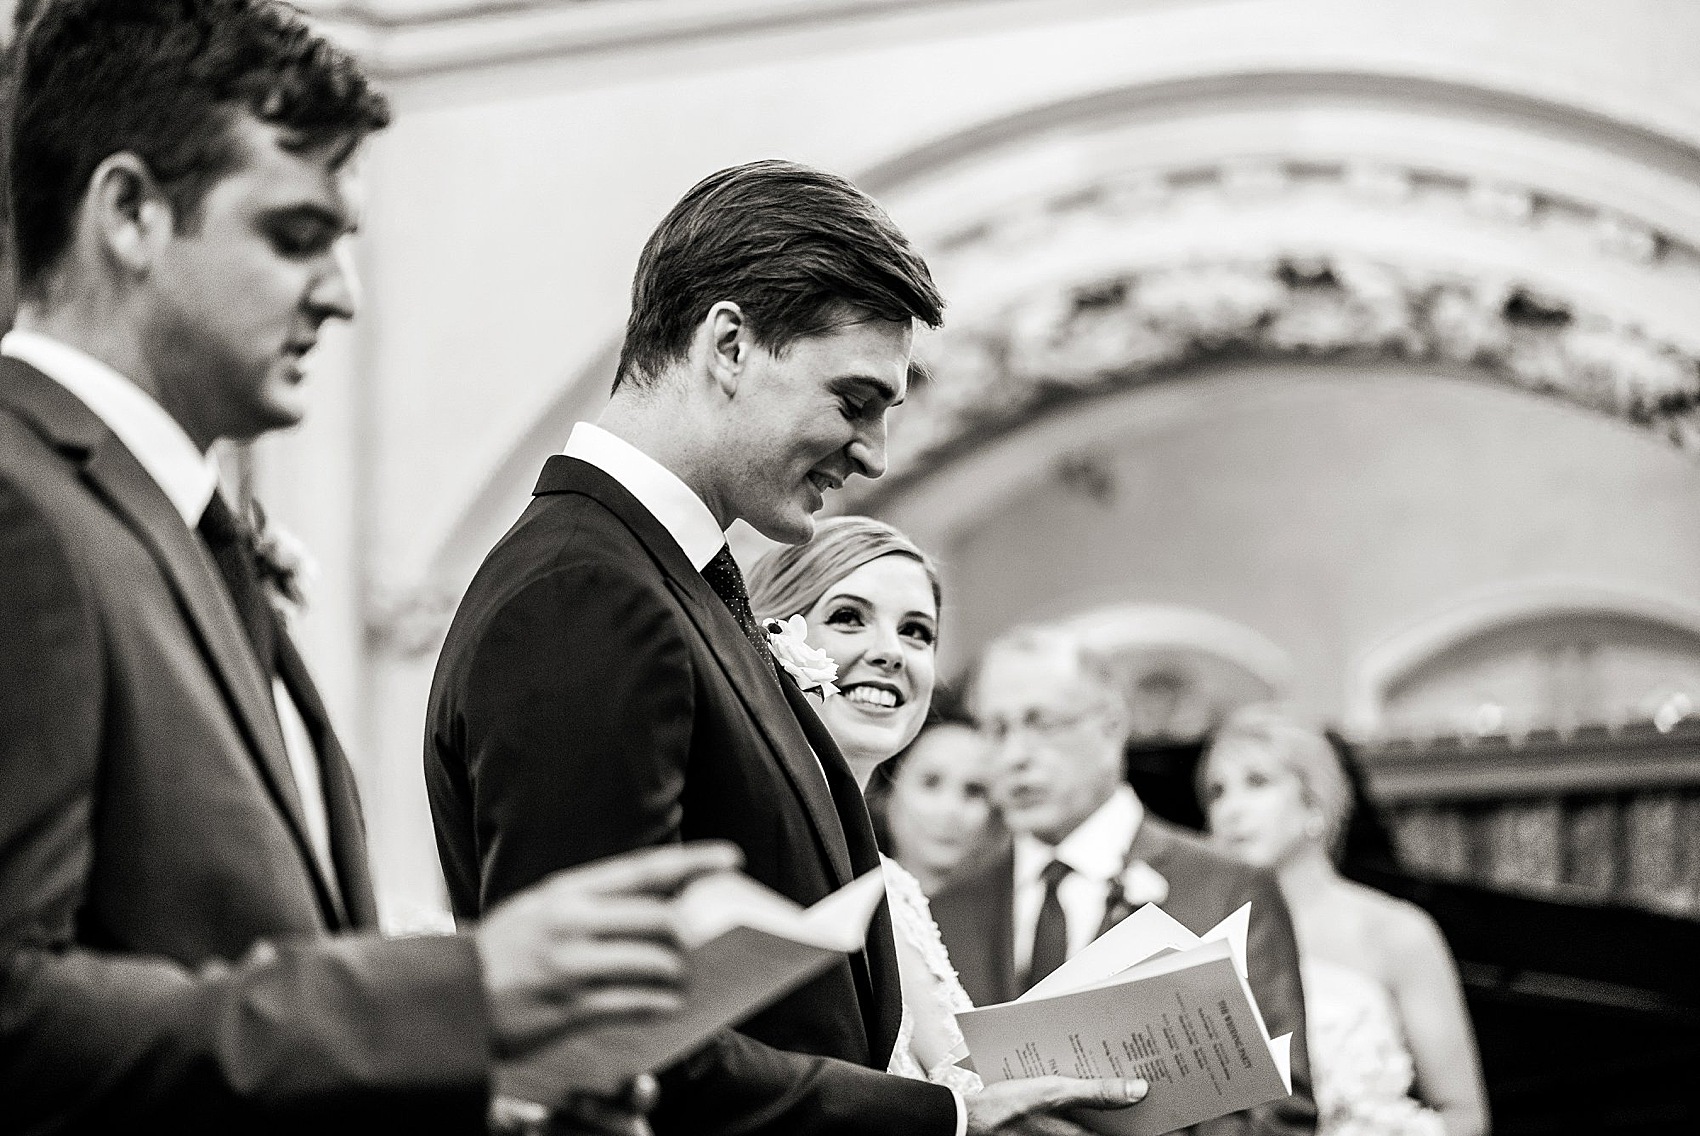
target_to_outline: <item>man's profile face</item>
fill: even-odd
[[[346,144],[293,152],[284,147],[285,131],[238,113],[230,126],[243,157],[236,168],[208,188],[195,218],[178,218],[176,229],[149,278],[151,300],[148,354],[164,403],[202,446],[219,437],[245,439],[299,422],[304,414],[303,361],[326,318],[353,316],[355,287],[345,239],[354,226],[356,186],[344,163]]]
[[[886,412],[905,397],[913,336],[911,323],[869,319],[795,340],[779,353],[756,346],[732,404],[726,434],[726,475],[719,490],[731,517],[739,517],[770,538],[793,544],[810,538],[826,492],[841,486],[854,473],[875,479],[885,471]]]
[[[975,682],[974,713],[982,730],[995,745],[991,781],[992,798],[1012,831],[1029,833],[1055,846],[1108,799],[1122,779],[1122,723],[1107,694],[1082,675],[1074,654],[1064,647],[1048,645],[1033,649],[994,649],[984,662]]]

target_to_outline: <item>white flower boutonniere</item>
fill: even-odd
[[[262,579],[280,599],[296,609],[305,608],[319,574],[319,567],[303,541],[283,527],[269,522],[256,501],[250,504],[251,546],[257,568]]]
[[[1121,881],[1122,894],[1131,909],[1150,903],[1160,904],[1168,898],[1169,886],[1166,878],[1144,861],[1138,860],[1131,863],[1122,874]]]
[[[793,678],[804,693],[818,693],[823,697],[837,694],[837,664],[827,653],[806,643],[807,624],[800,613],[785,621],[770,619],[764,623],[770,649],[776,660]]]

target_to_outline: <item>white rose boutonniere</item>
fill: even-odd
[[[269,585],[277,597],[295,609],[305,608],[319,573],[319,567],[303,541],[283,527],[270,522],[257,502],[251,502],[249,524],[252,554],[262,580]]]
[[[807,624],[799,613],[784,622],[771,618],[764,623],[770,649],[776,660],[793,678],[804,693],[818,693],[823,697],[837,694],[837,664],[827,653],[806,643]]]
[[[1131,909],[1150,903],[1160,904],[1168,898],[1169,886],[1165,877],[1143,860],[1138,860],[1131,863],[1123,873],[1121,879],[1122,894]]]

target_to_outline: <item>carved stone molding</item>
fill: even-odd
[[[462,594],[461,588],[428,582],[408,589],[375,589],[366,601],[366,647],[373,655],[401,659],[421,659],[434,653],[441,645]]]
[[[771,34],[897,14],[914,7],[943,5],[952,0],[720,0],[712,5],[695,0],[646,0],[636,3],[541,0],[306,0],[300,5],[386,79],[404,79],[541,59],[573,58],[703,42],[706,38]]]
[[[1030,423],[1033,417],[1063,404],[1179,375],[1189,368],[1238,358],[1394,358],[1467,366],[1496,381],[1563,398],[1649,429],[1685,449],[1700,454],[1700,357],[1647,335],[1634,325],[1510,279],[1469,279],[1440,270],[1324,253],[1239,261],[1190,263],[1115,274],[1025,297],[967,326],[953,326],[924,345],[934,381],[912,399],[892,435],[890,464],[895,473],[876,492],[918,479],[962,448]]]

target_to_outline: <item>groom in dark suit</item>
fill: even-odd
[[[388,112],[349,57],[313,35],[291,8],[248,0],[59,0],[45,7],[20,49],[9,167],[22,302],[16,328],[0,341],[0,1108],[5,1132],[482,1133],[499,1063],[598,1015],[650,1012],[677,1004],[678,955],[668,938],[669,892],[736,859],[724,845],[593,867],[549,880],[464,934],[387,941],[378,934],[356,785],[314,685],[273,605],[252,535],[220,493],[210,445],[295,424],[301,415],[301,361],[325,320],[354,314],[343,240],[354,223],[347,159]]]
[[[843,179],[790,163],[760,162],[712,174],[680,200],[646,244],[635,276],[631,313],[613,396],[598,425],[580,423],[543,469],[529,506],[485,561],[463,600],[438,661],[425,736],[426,781],[455,909],[471,916],[551,871],[622,850],[692,838],[721,837],[741,846],[749,874],[800,904],[811,904],[879,863],[870,824],[851,772],[795,682],[775,664],[722,533],[740,517],[775,540],[806,540],[825,495],[855,474],[876,478],[884,471],[885,413],[906,395],[913,323],[939,324],[941,302],[923,262],[876,204]],[[1062,1118],[1019,1113],[1071,1103],[1127,1103],[1121,1082],[1056,1082],[1018,1111],[989,1109],[993,1093],[964,1102],[942,1086],[885,1075],[902,1010],[889,916],[882,906],[865,947],[663,1075],[656,1133],[891,1134],[930,1136],[997,1131],[1079,1133]]]
[[[987,648],[970,686],[970,710],[996,748],[990,791],[1013,836],[1010,847],[947,884],[932,900],[933,914],[966,990],[978,1006],[1013,1000],[1141,904],[1155,902],[1195,933],[1203,933],[1249,901],[1252,905],[1248,944],[1250,981],[1272,1036],[1292,1032],[1293,1093],[1268,1105],[1223,1117],[1192,1130],[1202,1134],[1312,1132],[1317,1122],[1305,1045],[1303,997],[1290,915],[1272,876],[1219,855],[1196,837],[1148,813],[1123,779],[1123,753],[1129,721],[1115,666],[1064,631],[1031,627],[1009,633]]]

